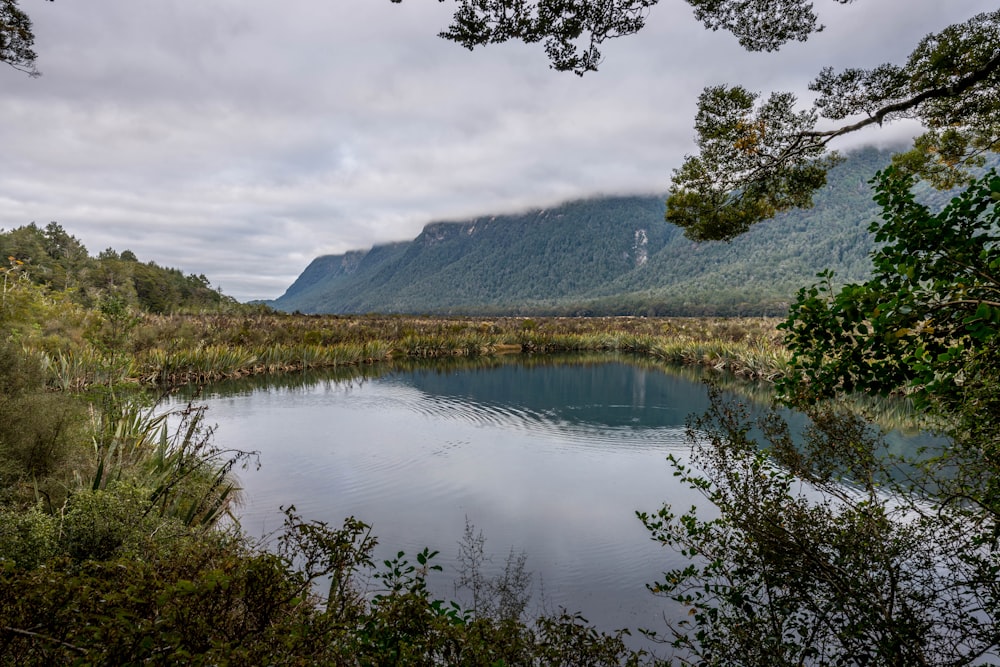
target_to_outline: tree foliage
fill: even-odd
[[[913,191],[914,179],[891,167],[875,177],[876,201],[882,206],[882,216],[869,227],[879,245],[872,255],[874,270],[871,280],[834,289],[828,281],[801,290],[785,324],[786,342],[794,353],[792,378],[785,384],[790,393],[817,398],[858,391],[886,394],[904,388],[917,397],[960,402],[963,380],[997,354],[1000,333],[1000,179],[994,169],[979,178],[936,213],[918,201]]]
[[[700,98],[696,127],[699,155],[689,156],[675,172],[668,201],[667,219],[685,228],[687,235],[697,239],[729,239],[747,230],[750,226],[788,208],[811,205],[813,191],[825,183],[825,172],[837,157],[826,154],[827,145],[836,138],[871,125],[881,125],[904,118],[919,120],[927,129],[910,150],[895,159],[900,168],[923,177],[943,188],[969,182],[969,166],[982,166],[982,153],[1000,146],[1000,11],[981,14],[922,39],[904,65],[885,64],[869,69],[850,68],[840,72],[826,67],[809,87],[818,94],[810,109],[798,111],[794,95],[775,92],[762,103],[757,95],[740,86],[707,88]],[[859,118],[829,131],[815,129],[820,118],[840,121]]]
[[[439,35],[471,50],[477,47],[514,40],[529,43],[542,43],[554,69],[582,74],[597,70],[603,58],[598,47],[606,40],[635,34],[644,27],[647,14],[660,0],[455,0],[457,6],[452,24]],[[685,0],[694,10],[695,17],[711,30],[725,30],[734,34],[745,48],[755,51],[773,51],[790,40],[804,41],[813,33],[823,29],[814,12],[812,0]],[[834,0],[843,5],[853,0]]]
[[[36,66],[36,54],[33,49],[34,37],[31,20],[26,13],[18,7],[17,0],[0,0],[0,61],[18,70],[37,77],[38,73]]]
[[[683,611],[661,639],[673,647],[678,664],[753,667],[904,665],[979,665],[998,648],[997,622],[1000,609],[996,520],[965,503],[941,503],[909,486],[909,479],[893,464],[877,431],[851,412],[829,406],[811,408],[812,423],[799,440],[776,413],[752,419],[747,408],[713,392],[710,412],[689,422],[688,436],[695,451],[692,465],[673,459],[677,477],[711,501],[718,513],[703,519],[695,509],[679,514],[667,505],[654,514],[639,513],[654,540],[681,553],[689,562],[668,571],[650,589],[675,601]]]
[[[9,263],[16,263],[16,273],[49,290],[68,294],[80,304],[90,307],[109,297],[121,299],[128,305],[153,313],[167,313],[178,309],[220,306],[233,301],[213,289],[204,275],[185,274],[178,269],[162,267],[153,262],[141,263],[131,250],[117,251],[109,247],[93,259],[81,241],[68,233],[59,223],[51,222],[42,228],[33,223],[4,232],[0,229],[0,256],[7,257]],[[10,278],[9,269],[5,268],[5,277]]]

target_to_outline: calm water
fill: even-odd
[[[208,406],[207,421],[217,425],[216,442],[221,446],[260,451],[261,469],[240,472],[247,502],[238,514],[246,532],[260,536],[281,526],[281,505],[294,504],[304,517],[336,523],[351,514],[371,524],[380,541],[380,559],[404,550],[411,555],[426,546],[440,550],[445,573],[430,581],[438,596],[455,597],[449,575],[466,519],[483,531],[497,569],[512,548],[527,552],[527,566],[534,574],[534,609],[568,607],[605,629],[622,627],[662,629],[661,613],[670,613],[666,603],[644,589],[678,558],[652,542],[634,514],[636,510],[654,511],[666,501],[684,509],[700,497],[677,483],[665,458],[670,452],[683,458],[689,449],[683,433],[685,417],[707,407],[706,389],[695,379],[617,361],[526,366],[510,362],[488,369],[444,365],[353,380],[319,379],[268,386],[228,385],[207,393],[198,401]]]

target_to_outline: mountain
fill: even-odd
[[[841,282],[867,279],[872,241],[866,229],[877,214],[868,181],[876,171],[889,163],[891,152],[868,148],[849,154],[844,162],[830,172],[827,186],[815,195],[813,209],[790,211],[760,225],[732,242],[695,243],[685,238],[679,229],[664,221],[664,196],[601,197],[523,213],[428,224],[416,239],[315,259],[281,297],[269,303],[276,309],[308,313],[561,314],[634,314],[725,315],[782,313],[798,288],[815,281],[816,272],[832,268]]]

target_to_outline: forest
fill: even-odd
[[[429,223],[416,239],[344,255],[316,258],[287,292],[269,304],[281,310],[314,313],[465,313],[541,315],[782,315],[798,288],[824,269],[834,269],[842,281],[864,279],[871,273],[867,255],[874,245],[866,226],[877,213],[867,181],[890,160],[891,152],[868,147],[854,152],[831,172],[828,186],[819,193],[814,208],[787,212],[731,242],[694,243],[663,218],[663,196],[594,198],[518,215],[483,216],[469,221]]]

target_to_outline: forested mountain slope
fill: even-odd
[[[515,215],[490,216],[459,222],[431,222],[414,241],[377,246],[370,250],[317,258],[273,305],[281,310],[314,313],[398,313],[647,314],[775,314],[781,312],[798,288],[813,281],[817,272],[831,267],[841,280],[860,280],[868,276],[871,241],[866,229],[876,213],[867,180],[890,160],[890,152],[866,149],[848,155],[846,161],[831,172],[827,187],[817,194],[813,209],[790,212],[760,225],[732,242],[693,243],[663,219],[663,196],[607,197],[570,202],[554,208]]]

